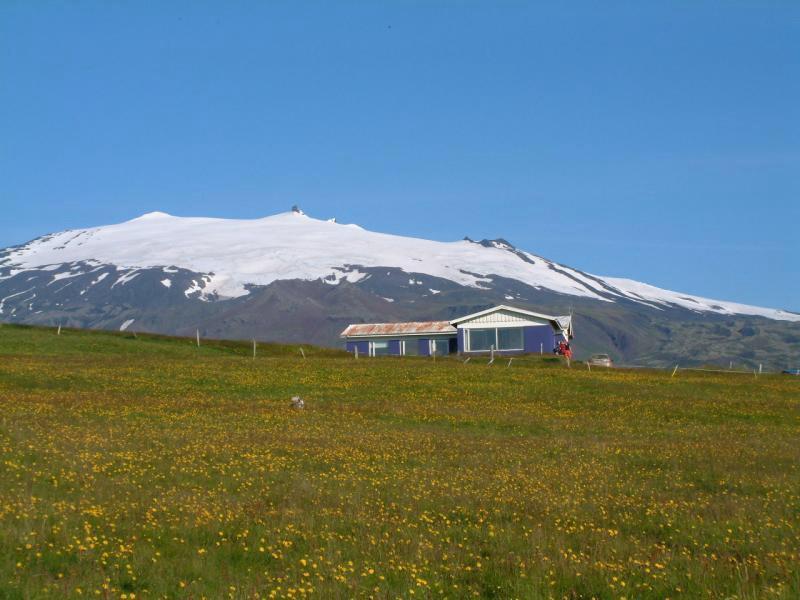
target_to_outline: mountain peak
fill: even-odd
[[[484,239],[477,243],[485,247],[492,248],[492,247],[497,248],[503,249],[516,250],[513,244],[502,238],[495,238],[497,239],[490,240]]]
[[[142,215],[134,219],[132,219],[136,221],[141,220],[148,220],[164,218],[170,218],[173,216],[165,212],[157,211],[152,211],[154,212],[149,212]]]

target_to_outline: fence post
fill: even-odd
[[[200,347],[200,342],[199,329],[200,328],[196,329],[196,343],[197,347]]]
[[[355,359],[357,359],[359,358],[359,354],[358,345],[356,344],[354,348],[355,349],[354,354]]]
[[[255,361],[256,355],[256,341],[254,337],[252,341],[253,345],[253,358]]]
[[[671,377],[674,377],[678,369],[678,366],[677,363],[671,375]]]
[[[61,324],[58,325],[57,335],[59,335],[60,337],[61,331]]]
[[[540,355],[543,355],[543,342],[540,342]]]
[[[305,360],[306,358],[304,351],[302,347],[299,348],[299,349],[303,359]]]

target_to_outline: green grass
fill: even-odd
[[[739,375],[592,370],[535,357],[487,366],[485,360],[355,359],[341,352],[304,347],[261,345],[254,361],[250,343],[210,342],[155,336],[44,329],[0,325],[0,598],[91,597],[497,598],[800,598],[800,384],[795,377]],[[288,398],[298,393],[308,401],[305,411],[291,411]]]

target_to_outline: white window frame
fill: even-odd
[[[524,345],[525,341],[524,334],[524,330],[525,326],[514,326],[510,327],[478,327],[475,329],[486,330],[494,329],[494,342],[493,347],[495,351],[509,352],[510,351],[524,351]],[[499,348],[499,329],[522,329],[522,347],[518,348]],[[465,352],[489,352],[492,350],[472,350],[471,345],[471,334],[472,328],[464,328],[464,340]]]
[[[376,341],[382,344],[386,344],[385,348],[386,348],[388,352],[389,344],[389,340],[384,341],[382,340],[370,340],[369,343],[369,355],[370,357],[374,357],[376,356],[375,351],[375,345]]]
[[[464,329],[465,333],[465,352],[489,352],[491,349],[482,350],[472,350],[471,343],[471,329]],[[489,330],[494,329],[495,333],[494,338],[494,345],[496,348],[497,340],[497,327],[480,327],[476,329],[485,330]]]
[[[449,354],[449,345],[450,343],[449,338],[432,338],[428,340],[428,345],[429,355],[433,357],[436,347],[436,341],[446,341],[448,345],[448,356]],[[442,356],[441,354],[437,354],[437,356]]]
[[[504,351],[524,351],[525,338],[524,327],[514,327],[496,328],[495,341],[495,350]],[[522,347],[518,348],[499,348],[499,333],[500,329],[519,329],[522,335],[521,334]]]

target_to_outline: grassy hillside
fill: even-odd
[[[0,336],[0,597],[199,598],[248,597],[501,598],[800,598],[800,381],[793,377],[722,374],[569,370],[552,359],[514,361],[513,365],[422,359],[355,359],[335,351],[307,348],[305,361],[296,347],[261,347],[254,361],[249,343],[215,342],[196,347],[185,339],[25,328],[3,325]],[[295,412],[287,406],[294,393],[305,397],[307,409]]]

